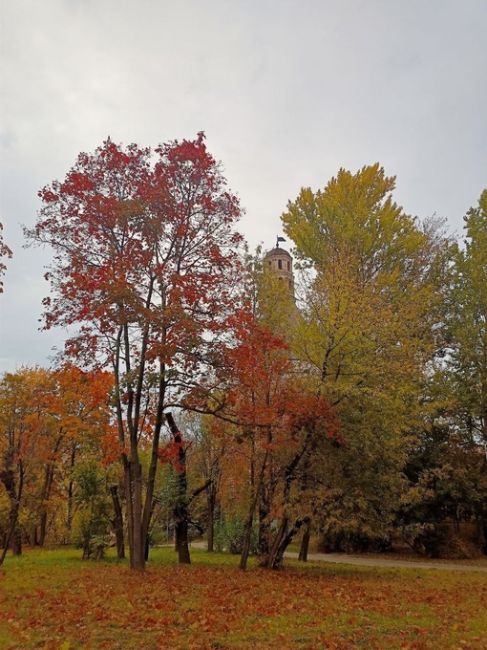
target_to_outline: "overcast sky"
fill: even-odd
[[[38,333],[41,299],[49,290],[42,276],[49,252],[22,248],[21,224],[33,225],[38,207],[37,189],[54,179],[63,177],[80,151],[92,151],[108,134],[116,141],[150,146],[174,138],[192,137],[204,129],[210,152],[223,163],[226,177],[246,211],[240,228],[252,245],[262,241],[270,247],[280,229],[279,215],[303,185],[319,188],[342,166],[352,170],[379,160],[389,175],[397,175],[396,200],[410,213],[424,218],[434,213],[447,219],[452,230],[461,231],[462,217],[487,185],[487,0],[1,0],[1,213],[5,238],[15,253],[5,280],[5,293],[0,298],[0,371],[34,363],[47,364],[53,345],[62,346],[63,332]]]

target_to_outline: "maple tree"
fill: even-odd
[[[108,140],[91,155],[82,153],[62,183],[56,181],[39,192],[43,204],[36,227],[29,234],[32,241],[52,245],[55,260],[48,274],[53,294],[45,300],[45,327],[76,324],[79,332],[65,343],[67,353],[88,366],[109,366],[114,378],[114,404],[118,433],[119,451],[123,467],[131,567],[142,570],[151,515],[164,408],[181,404],[193,386],[204,387],[220,335],[224,333],[238,266],[236,248],[242,238],[233,230],[240,213],[238,201],[227,189],[218,165],[208,152],[201,132],[194,141],[173,141],[151,150],[133,145],[124,148]],[[151,456],[147,476],[143,476],[140,454],[141,446],[148,446]]]
[[[19,551],[21,534],[33,544],[43,546],[50,524],[56,523],[56,536],[62,524],[64,536],[70,536],[74,505],[73,470],[76,456],[99,447],[100,438],[109,425],[108,394],[112,379],[107,373],[99,372],[85,373],[69,364],[54,371],[25,368],[15,373],[6,373],[2,379],[2,394],[0,398],[0,424],[2,460],[1,479],[10,501],[9,526],[7,530],[5,550],[12,535]],[[22,527],[17,523],[21,514],[23,520]]]
[[[339,423],[334,410],[325,396],[316,393],[308,382],[294,378],[288,381],[280,396],[280,420],[277,427],[276,436],[280,441],[273,455],[273,467],[269,479],[270,486],[266,514],[267,519],[272,518],[279,525],[272,535],[270,525],[266,526],[267,540],[261,551],[265,550],[262,564],[274,570],[281,567],[286,549],[302,529],[308,530],[313,510],[313,502],[316,492],[316,461],[320,450],[331,441],[340,444]]]
[[[277,406],[277,398],[282,386],[284,375],[290,366],[285,352],[286,347],[285,343],[256,321],[252,314],[248,313],[246,319],[243,314],[238,317],[238,326],[235,331],[238,344],[227,351],[228,363],[232,370],[236,385],[229,392],[228,401],[232,406],[232,414],[237,422],[240,433],[237,439],[248,444],[250,488],[248,510],[245,520],[244,534],[240,565],[242,569],[246,568],[250,547],[251,534],[255,513],[261,494],[262,487],[273,444],[273,424],[278,419]]]
[[[102,437],[110,430],[109,393],[112,387],[112,378],[108,373],[98,371],[84,372],[69,363],[51,373],[51,388],[46,394],[42,406],[43,419],[48,425],[45,439],[37,446],[36,453],[43,461],[43,476],[40,493],[40,515],[39,528],[35,530],[35,537],[38,544],[42,546],[46,536],[50,501],[53,489],[62,478],[61,469],[66,474],[72,474],[78,454],[92,447],[100,447]],[[66,506],[66,532],[69,537],[72,520],[73,502],[73,483],[71,475],[68,479]]]
[[[265,556],[263,563],[271,568],[277,568],[281,565],[285,550],[304,523],[299,506],[291,512],[290,503],[298,504],[293,489],[306,462],[321,438],[332,437],[336,434],[337,424],[327,401],[309,392],[309,387],[294,372],[288,346],[282,338],[273,333],[248,310],[237,316],[238,322],[234,329],[236,343],[226,351],[226,371],[230,379],[226,395],[225,413],[235,422],[234,442],[247,450],[240,453],[248,477],[247,496],[247,510],[244,516],[240,567],[245,570],[250,552],[253,527],[257,511],[259,518],[259,552]],[[270,519],[279,520],[279,526],[275,535],[271,534]]]
[[[4,292],[3,291],[3,285],[2,278],[4,273],[6,269],[6,263],[2,260],[7,259],[12,257],[12,252],[8,246],[4,243],[3,238],[3,226],[0,222],[0,293]]]
[[[6,373],[2,378],[0,385],[0,452],[1,456],[0,479],[9,501],[8,519],[4,536],[3,549],[0,556],[0,565],[3,564],[9,546],[13,541],[13,551],[18,555],[21,551],[21,532],[18,523],[19,513],[26,489],[33,476],[37,462],[36,452],[37,444],[45,432],[47,425],[42,416],[42,403],[49,384],[49,373],[41,369],[29,369],[25,368],[15,373]]]

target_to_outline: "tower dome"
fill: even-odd
[[[288,251],[282,248],[277,243],[277,246],[271,250],[267,252],[264,258],[264,271],[271,272],[280,280],[286,283],[286,284],[294,296],[293,258]]]

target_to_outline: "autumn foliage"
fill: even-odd
[[[238,261],[236,249],[242,237],[232,228],[240,213],[237,198],[227,191],[224,180],[200,133],[194,141],[170,142],[151,150],[133,145],[123,148],[108,140],[92,155],[80,154],[77,163],[62,182],[55,181],[40,192],[43,207],[35,229],[29,234],[34,241],[52,245],[55,260],[48,276],[53,294],[44,300],[46,327],[77,324],[79,333],[66,342],[66,352],[81,363],[109,368],[114,378],[114,404],[124,478],[131,559],[133,567],[142,569],[152,510],[164,409],[169,405],[181,405],[187,393],[197,386],[203,393],[219,339],[225,335],[228,313],[233,305]],[[141,450],[150,449],[151,458],[145,490],[142,485]]]
[[[464,572],[373,569],[312,564],[308,567],[292,565],[284,572],[269,572],[256,568],[243,574],[226,556],[211,557],[196,551],[192,568],[174,566],[173,549],[158,549],[154,555],[154,564],[142,576],[112,562],[103,562],[80,566],[71,552],[45,552],[44,558],[34,553],[21,563],[9,565],[0,583],[0,637],[5,648],[34,648],[41,643],[49,650],[57,650],[64,645],[112,649],[117,647],[209,650],[217,647],[235,650],[255,648],[282,650],[302,647],[342,650],[358,647],[383,649],[428,650],[435,648],[483,650],[486,630],[485,608],[487,595],[484,575]]]
[[[298,272],[294,278],[291,254],[281,248],[251,253],[235,228],[242,212],[201,132],[192,140],[170,141],[152,149],[105,140],[93,153],[81,153],[63,180],[55,180],[39,191],[41,206],[36,224],[27,233],[30,243],[50,246],[54,255],[46,276],[51,292],[44,300],[44,328],[65,327],[69,335],[52,368],[21,368],[0,377],[0,563],[22,574],[17,558],[25,546],[75,545],[82,560],[95,559],[101,563],[64,571],[57,561],[75,551],[26,553],[36,577],[20,590],[7,578],[1,602],[0,641],[20,638],[25,647],[118,647],[122,633],[124,647],[216,648],[375,647],[434,648],[441,637],[442,647],[481,647],[485,622],[467,609],[484,605],[485,591],[473,576],[471,592],[450,574],[438,590],[430,576],[354,573],[343,570],[281,568],[295,553],[304,563],[315,550],[333,552],[401,550],[431,556],[477,557],[487,552],[487,436],[486,241],[486,192],[467,214],[464,246],[451,240],[440,221],[412,218],[394,200],[395,180],[377,163],[352,172],[342,169],[320,191],[304,187],[282,215],[284,231],[293,243]],[[54,586],[35,564],[40,557],[53,560]],[[143,575],[102,559],[109,554],[123,564],[128,546],[130,569],[149,570]],[[0,224],[0,277],[11,252],[2,240]],[[172,543],[180,565],[205,562],[207,566],[172,567]],[[190,541],[200,537],[194,554]]]

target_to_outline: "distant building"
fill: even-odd
[[[286,284],[294,298],[294,284],[293,263],[293,259],[289,252],[279,246],[279,239],[276,246],[276,247],[266,253],[264,260],[264,271],[267,272],[271,271],[278,279],[286,283]]]

